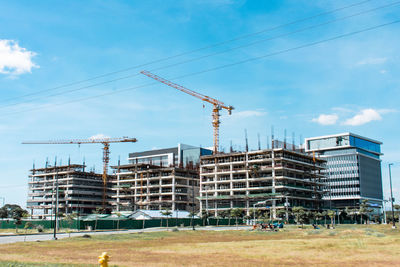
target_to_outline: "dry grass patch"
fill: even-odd
[[[323,230],[299,229],[292,227],[281,232],[220,231],[190,231],[94,236],[88,239],[80,238],[74,238],[55,241],[20,243],[4,245],[0,246],[0,261],[37,262],[76,264],[96,264],[97,258],[103,251],[107,251],[111,256],[111,263],[120,266],[277,266],[307,266],[311,265],[328,266],[351,266],[358,265],[379,266],[394,265],[398,264],[398,256],[400,252],[400,237],[399,230],[392,231],[388,226],[369,226],[370,231],[363,227],[348,226],[338,228],[334,230]]]

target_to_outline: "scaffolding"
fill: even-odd
[[[27,204],[27,208],[30,209],[33,218],[39,218],[48,219],[57,211],[66,215],[76,213],[80,215],[84,215],[92,213],[97,209],[103,207],[103,196],[104,192],[103,179],[102,175],[92,172],[85,172],[85,165],[75,164],[70,164],[61,166],[50,166],[48,165],[44,168],[32,168],[28,184],[29,188]],[[106,192],[106,208],[110,210],[109,199],[110,190],[107,183]],[[56,198],[58,203],[56,206]]]
[[[125,210],[130,210],[132,211],[140,209],[153,210],[159,210],[165,208],[172,210],[181,210],[192,211],[193,208],[198,209],[198,200],[194,201],[193,197],[198,196],[199,184],[199,177],[197,169],[174,167],[166,167],[143,163],[134,163],[125,165],[113,166],[115,173],[111,179],[112,189],[112,199],[111,203],[114,210],[118,211]]]
[[[288,207],[299,206],[312,210],[318,210],[322,209],[323,183],[319,180],[324,176],[321,171],[325,169],[325,161],[308,155],[293,146],[289,146],[284,142],[279,142],[275,140],[271,149],[258,150],[254,151],[236,152],[201,157],[200,172],[200,208],[209,212],[217,217],[219,211],[237,208],[244,209],[248,216],[255,203],[266,200],[266,205],[257,207],[257,209],[270,211],[272,218],[277,218],[277,211]]]

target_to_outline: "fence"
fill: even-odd
[[[133,219],[123,219],[89,220],[90,221],[73,219],[72,221],[63,220],[59,220],[60,228],[66,228],[83,230],[86,229],[108,230],[117,229],[137,229],[157,227],[175,227],[176,225],[181,226],[192,226],[192,218],[182,218],[178,219],[174,218],[169,218],[167,219],[135,220]],[[23,229],[28,221],[34,226],[41,225],[43,228],[48,229],[53,228],[55,222],[51,220],[22,220],[20,225],[15,225],[14,220],[9,219],[0,221],[0,229],[7,229],[14,228]],[[202,226],[209,225],[218,226],[235,225],[236,222],[235,218],[227,219],[221,219],[209,218],[208,220],[204,219],[194,219],[193,222],[195,226]],[[238,224],[243,224],[244,222],[242,219],[238,219]]]

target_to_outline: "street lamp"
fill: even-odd
[[[194,184],[195,184],[194,176],[192,174],[192,214],[191,218],[192,230],[195,230],[194,221],[195,205],[195,191],[194,193],[195,188]],[[200,187],[199,190],[200,192]]]
[[[392,220],[393,224],[392,228],[394,229],[396,228],[395,221],[393,205],[393,200],[394,202],[393,195],[392,187],[391,170],[391,165],[393,165],[393,163],[389,163],[388,165],[389,169],[389,175],[390,183],[391,199],[392,216]]]
[[[58,220],[58,193],[59,195],[58,186],[58,176],[57,161],[57,157],[56,157],[54,166],[55,170],[55,177],[54,175],[55,183],[56,196],[55,203],[54,226],[53,239],[56,240],[57,240],[57,235],[56,237],[57,232]]]

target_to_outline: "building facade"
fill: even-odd
[[[28,194],[27,207],[31,212],[32,218],[50,218],[55,212],[58,202],[58,213],[67,214],[76,213],[80,215],[84,215],[92,213],[98,208],[103,208],[103,196],[104,188],[101,174],[97,174],[93,172],[85,172],[85,166],[77,164],[70,164],[62,166],[48,166],[45,168],[32,169],[28,184],[29,188]],[[107,185],[106,189],[105,208],[110,209],[109,203],[110,185]]]
[[[330,191],[330,194],[325,195],[324,198],[329,206],[334,208],[355,207],[359,207],[362,200],[366,199],[371,207],[376,207],[378,208],[382,206],[383,197],[380,156],[382,155],[380,147],[382,143],[378,141],[351,133],[345,133],[341,134],[332,135],[309,138],[305,138],[306,152],[315,154],[319,157],[327,161],[327,169],[323,172],[327,175],[324,181],[326,190]]]
[[[212,150],[202,148],[178,143],[177,147],[139,152],[129,154],[129,164],[123,165],[113,166],[114,171],[114,175],[112,179],[112,200],[113,209],[118,211],[123,210],[159,210],[163,208],[168,208],[174,211],[178,210],[185,211],[198,211],[198,203],[199,179],[198,169],[200,156],[212,154]]]
[[[126,210],[159,210],[166,208],[174,211],[179,210],[193,211],[198,210],[198,201],[194,198],[198,195],[199,185],[199,179],[198,170],[194,169],[174,167],[166,167],[141,163],[136,164],[130,164],[117,166],[113,166],[115,173],[111,181],[112,187],[112,202],[113,210],[119,211]]]
[[[211,155],[213,150],[182,144],[178,144],[177,147],[163,149],[159,149],[147,151],[140,152],[130,153],[128,159],[131,164],[139,164],[141,163],[166,167],[173,167],[171,166],[184,167],[197,166],[199,163],[200,156],[205,155]]]
[[[274,148],[263,150],[244,152],[224,153],[201,157],[200,174],[200,208],[211,215],[218,216],[218,212],[236,208],[244,209],[248,215],[249,210],[253,208],[270,211],[271,217],[277,218],[277,210],[297,206],[301,206],[307,209],[320,210],[322,206],[323,185],[322,181],[323,177],[322,171],[326,161],[319,159],[315,159],[311,156],[300,152],[283,148]],[[266,201],[261,207],[257,203]]]

